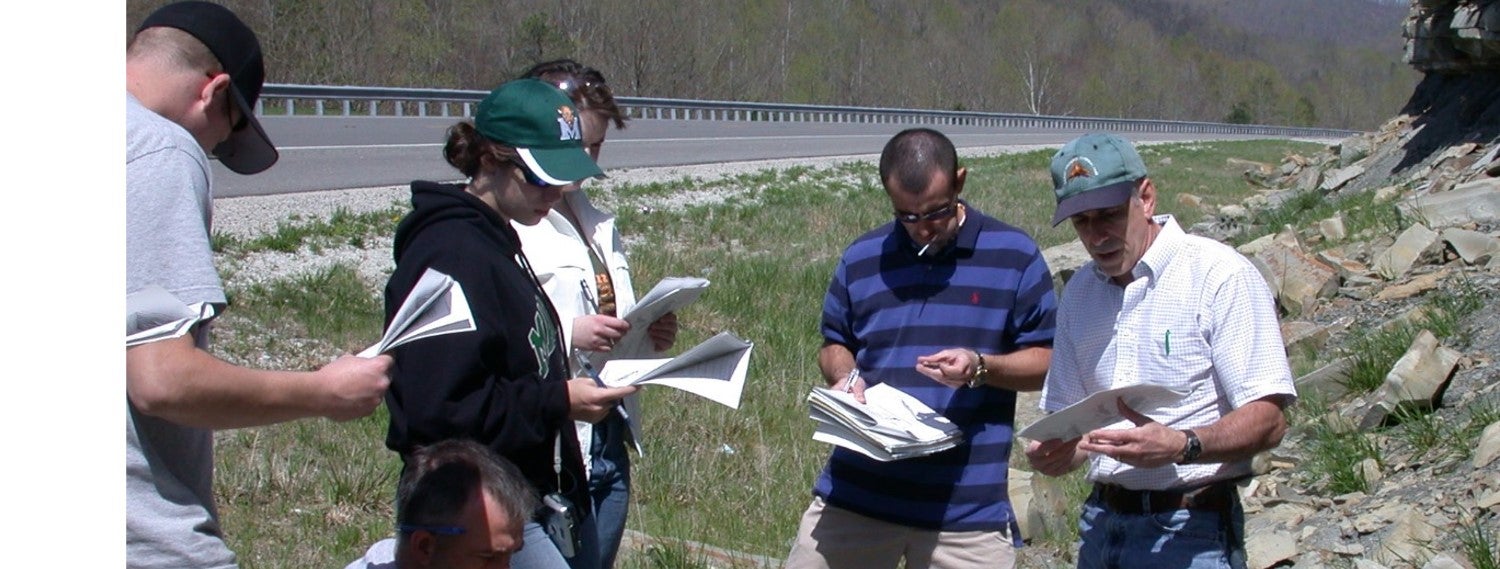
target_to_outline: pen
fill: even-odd
[[[575,353],[576,358],[584,373],[594,381],[597,386],[602,387],[608,387],[603,381],[599,374],[591,364],[586,354],[580,350]],[[620,414],[624,418],[628,421],[631,417],[623,405],[616,405],[615,408]]]
[[[576,351],[575,358],[580,366],[582,371],[595,382],[598,387],[607,387],[600,376],[591,364],[586,354],[581,351]]]
[[[849,373],[846,377],[844,392],[851,392],[855,383],[860,380],[860,371],[856,365]]]
[[[584,298],[587,302],[591,312],[597,314],[599,311],[599,306],[592,291],[589,287],[586,279],[580,279],[580,287]]]

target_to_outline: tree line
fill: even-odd
[[[1245,30],[1279,26],[1246,17],[1299,21],[1298,0],[1258,0],[1262,14],[1223,13],[1187,0],[926,0],[379,0],[222,0],[258,32],[267,56],[269,82],[338,85],[487,89],[542,60],[569,56],[603,71],[618,95],[1248,123],[1372,129],[1399,110],[1419,76],[1400,61],[1399,16],[1387,30],[1375,25],[1367,33],[1389,35],[1391,47],[1377,48],[1370,42],[1332,42],[1325,38],[1266,37]],[[133,26],[164,0],[127,0],[127,26]],[[1344,0],[1319,0],[1325,14],[1330,2],[1397,12],[1402,8]]]

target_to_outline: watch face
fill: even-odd
[[[1192,462],[1201,454],[1202,450],[1201,442],[1194,432],[1188,430],[1184,432],[1187,438],[1186,445],[1183,453],[1183,457],[1179,464],[1184,464]]]

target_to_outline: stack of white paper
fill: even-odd
[[[157,285],[149,285],[127,296],[126,303],[126,343],[127,347],[155,341],[179,337],[187,333],[195,324],[212,319],[217,312],[212,304],[202,302],[186,305],[169,292]]]
[[[863,391],[867,403],[861,404],[850,393],[815,387],[807,398],[811,418],[818,423],[813,439],[859,452],[875,460],[888,461],[932,454],[954,447],[963,441],[962,431],[947,419],[913,397],[886,384],[877,384]]]
[[[373,357],[411,341],[446,334],[471,331],[476,329],[466,297],[460,284],[444,273],[428,268],[416,284],[398,309],[380,341],[359,353],[359,357]]]

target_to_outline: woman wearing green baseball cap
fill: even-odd
[[[585,470],[573,421],[597,422],[635,388],[605,388],[586,377],[569,378],[567,352],[557,313],[537,281],[511,224],[536,225],[561,198],[562,186],[603,174],[582,147],[580,113],[563,91],[544,82],[529,79],[506,82],[482,100],[473,119],[450,127],[444,154],[448,162],[469,178],[465,183],[412,182],[412,210],[397,227],[394,250],[396,266],[385,291],[387,321],[428,267],[449,275],[462,285],[475,320],[477,331],[419,340],[395,349],[392,382],[386,401],[391,415],[386,445],[406,458],[418,447],[451,438],[475,439],[517,465],[547,504],[525,524],[524,549],[511,559],[516,568],[591,569],[599,565]]]

